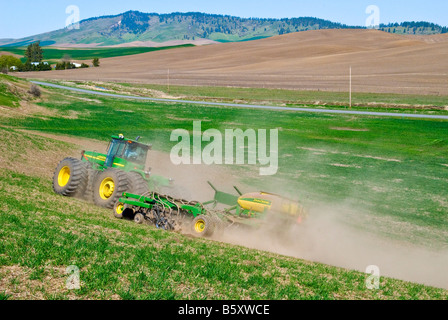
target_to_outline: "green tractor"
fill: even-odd
[[[151,174],[149,170],[145,170],[147,156],[151,146],[139,142],[139,136],[136,140],[128,139],[121,135],[113,136],[105,154],[88,151],[82,151],[81,159],[67,158],[61,161],[56,168],[53,179],[53,189],[58,194],[69,197],[79,197],[93,201],[96,205],[107,208],[112,208],[124,192],[139,194],[144,194],[150,191],[170,194],[175,192],[174,180]]]

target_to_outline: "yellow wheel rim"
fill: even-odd
[[[113,195],[115,187],[115,184],[112,178],[105,178],[100,185],[99,192],[100,196],[103,200],[107,200]]]
[[[124,212],[124,204],[120,203],[119,203],[116,208],[116,212],[119,216],[120,215]]]
[[[201,219],[196,222],[194,227],[196,232],[198,233],[202,233],[204,231],[205,227],[205,221],[202,219]]]
[[[58,177],[58,183],[60,187],[63,187],[67,185],[70,179],[71,173],[70,169],[67,165],[60,170]]]

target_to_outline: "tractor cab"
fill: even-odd
[[[112,139],[107,150],[105,165],[107,167],[112,167],[114,163],[118,162],[115,160],[121,159],[141,167],[145,167],[148,151],[150,150],[151,146],[143,144],[138,142],[139,137],[135,140],[126,139],[122,134],[118,136],[112,136]]]

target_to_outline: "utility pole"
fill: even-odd
[[[349,91],[350,93],[349,92],[350,96],[350,110],[352,107],[352,68],[350,65],[350,87]]]
[[[168,90],[168,94],[170,94],[170,69],[168,69],[167,76]]]

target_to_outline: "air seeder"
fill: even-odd
[[[302,205],[295,201],[270,193],[262,192],[242,194],[237,187],[234,187],[238,195],[234,195],[217,190],[212,184],[208,182],[215,192],[214,200],[202,203],[174,198],[155,192],[139,195],[125,192],[114,207],[114,214],[116,218],[133,218],[136,223],[141,224],[146,222],[164,230],[187,231],[197,236],[210,237],[216,232],[221,233],[227,228],[236,227],[246,227],[257,228],[264,224],[269,216],[274,217],[277,221],[286,226],[296,223],[301,223],[306,214]]]
[[[70,197],[82,197],[93,201],[97,205],[111,209],[124,192],[143,194],[149,191],[162,192],[173,194],[177,191],[172,181],[174,180],[151,174],[145,167],[148,153],[152,146],[138,142],[139,136],[136,140],[126,139],[122,134],[118,136],[112,136],[106,154],[90,151],[82,151],[81,159],[67,158],[61,161],[56,168],[53,180],[53,189],[58,194]]]

